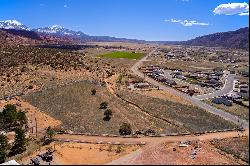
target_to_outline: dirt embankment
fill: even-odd
[[[57,127],[62,124],[61,123],[61,122],[40,111],[39,109],[26,102],[18,97],[15,97],[17,98],[7,101],[2,100],[0,103],[0,108],[2,108],[7,104],[12,104],[16,105],[18,110],[21,110],[26,112],[26,115],[28,119],[29,133],[31,135],[35,136],[36,134],[36,125],[37,127],[37,132],[38,136],[42,137],[49,126],[53,127],[51,128]]]

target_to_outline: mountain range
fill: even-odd
[[[5,29],[9,29],[24,30],[30,30],[29,28],[18,21],[16,20],[8,20],[4,21],[0,21],[0,28]]]
[[[24,37],[29,38],[40,41],[42,40],[46,42],[59,43],[70,43],[93,42],[125,42],[148,43],[166,44],[181,45],[201,46],[216,47],[222,47],[238,49],[244,49],[248,50],[249,44],[249,28],[247,27],[234,31],[216,33],[204,36],[198,37],[194,39],[186,41],[155,41],[151,42],[143,40],[120,38],[105,36],[91,36],[84,33],[80,31],[76,31],[65,28],[59,25],[54,25],[50,27],[47,27],[32,29],[23,24],[16,20],[8,20],[4,21],[0,21],[0,30],[4,31],[13,35],[18,35]],[[40,43],[42,42],[37,42]]]
[[[5,30],[3,31],[8,31],[12,30],[12,34],[14,29],[19,31],[16,33],[20,33],[22,30],[25,31],[35,32],[44,38],[48,38],[48,36],[60,40],[66,41],[85,42],[89,42],[94,41],[99,42],[103,41],[120,42],[126,41],[127,42],[145,42],[147,41],[134,39],[119,38],[107,36],[91,36],[79,31],[70,30],[59,25],[54,25],[50,27],[47,27],[32,29],[24,25],[18,21],[16,20],[8,20],[4,21],[0,21],[0,29]]]

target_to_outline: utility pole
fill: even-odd
[[[54,142],[54,152],[56,149],[56,144],[55,146],[56,142]]]
[[[36,138],[37,136],[37,120],[35,116],[35,122],[36,134]]]

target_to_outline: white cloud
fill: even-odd
[[[215,8],[213,12],[214,14],[223,15],[223,14],[226,15],[233,15],[237,14],[241,16],[248,15],[249,15],[249,7],[248,3],[244,2],[245,3],[235,3],[221,4]]]
[[[239,16],[249,16],[249,12],[245,12],[247,13],[240,13]]]
[[[65,4],[63,7],[66,8],[70,8]]]
[[[45,6],[45,4],[41,3],[40,2],[39,6]]]
[[[184,26],[195,26],[193,25],[200,26],[208,26],[209,24],[210,23],[205,23],[199,22],[195,20],[178,20],[173,19],[169,20],[165,20],[166,22],[177,23],[178,23]]]

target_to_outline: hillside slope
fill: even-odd
[[[50,35],[42,35],[36,32],[32,31],[25,30],[9,29],[4,29],[0,28],[0,43],[3,44],[26,44],[32,45],[41,44],[70,44],[77,43],[77,41],[66,36],[58,37]]]
[[[0,43],[3,44],[34,44],[41,43],[41,39],[40,36],[35,33],[36,32],[22,30],[6,29],[0,29]]]
[[[182,42],[182,44],[195,46],[199,46],[218,47],[222,47],[238,49],[244,49],[248,50],[249,44],[249,28],[247,27],[234,31],[224,32],[216,33],[199,37],[195,38],[196,39],[189,40],[185,42]]]

